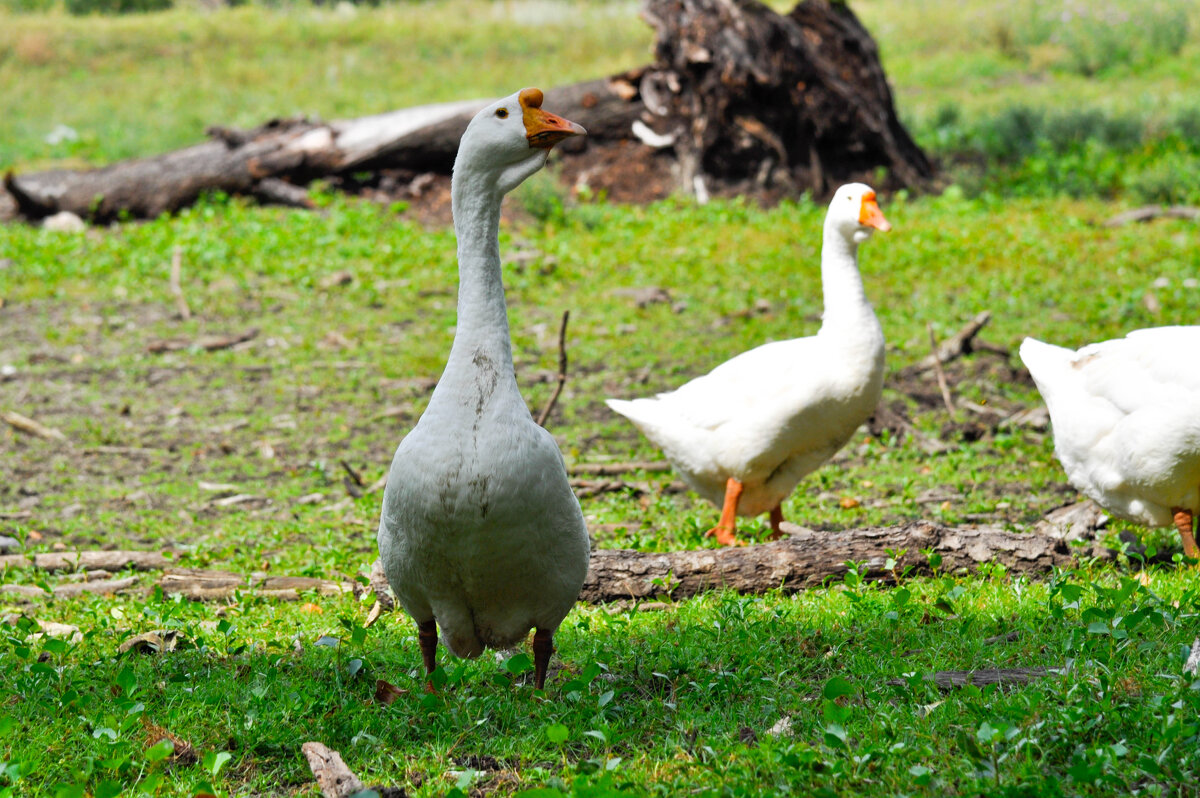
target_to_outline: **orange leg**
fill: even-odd
[[[535,675],[535,689],[543,690],[550,658],[554,650],[553,643],[553,631],[541,629],[535,629],[532,645],[534,655]]]
[[[436,621],[430,621],[418,623],[418,640],[427,677],[431,676],[436,667],[436,650],[438,643]],[[427,692],[435,692],[432,680],[428,679],[426,683]]]
[[[1180,534],[1185,555],[1192,559],[1200,559],[1200,553],[1193,532],[1193,514],[1188,510],[1173,508],[1174,522]]]
[[[706,536],[715,536],[718,543],[725,546],[738,545],[745,545],[736,538],[736,513],[739,500],[743,490],[743,484],[735,478],[730,477],[727,481],[723,507],[720,519],[717,526],[707,531]]]
[[[771,534],[766,538],[769,540],[777,540],[785,536],[780,526],[784,520],[781,503],[770,511],[769,521],[771,530]]]

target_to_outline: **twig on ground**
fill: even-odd
[[[940,354],[932,324],[927,322],[927,326],[932,352],[933,366],[943,401],[949,415],[954,416],[955,412],[954,404],[942,365]]]
[[[360,498],[364,493],[364,489],[365,485],[361,475],[344,459],[338,462],[346,472],[348,476],[343,479],[343,484],[347,492],[352,498]]]
[[[681,482],[673,482],[660,488],[647,482],[632,482],[612,479],[604,480],[571,479],[569,483],[578,498],[585,498],[601,494],[623,491],[629,491],[634,497],[657,492],[668,493],[678,493],[686,490],[686,485]]]
[[[183,350],[194,348],[206,351],[215,351],[229,348],[253,339],[260,333],[256,327],[243,332],[229,335],[217,336],[204,336],[193,341],[178,339],[169,339],[154,341],[147,345],[147,352],[152,353],[159,353]]]
[[[976,347],[974,338],[991,319],[991,311],[983,311],[978,314],[955,335],[945,340],[933,353],[917,363],[907,367],[899,372],[903,376],[911,376],[933,369],[939,364],[945,364],[965,354],[971,353]],[[996,347],[988,344],[987,351],[996,351]]]
[[[1115,215],[1103,223],[1104,227],[1112,228],[1135,222],[1144,222],[1163,217],[1167,217],[1196,220],[1200,220],[1200,207],[1176,206],[1167,207],[1157,206],[1146,206],[1126,211]]]
[[[18,431],[41,438],[65,441],[66,437],[60,430],[48,427],[32,419],[12,411],[0,411],[0,418]]]
[[[585,475],[608,476],[617,475],[637,471],[657,472],[671,470],[671,464],[666,461],[635,461],[631,462],[603,463],[576,463],[568,468],[568,472],[573,475]]]
[[[170,290],[175,299],[177,311],[182,320],[189,320],[192,315],[184,294],[181,283],[182,247],[177,244],[173,250],[170,268],[169,280]]]
[[[558,340],[559,356],[559,369],[557,377],[557,383],[553,393],[537,418],[538,425],[545,427],[545,422],[556,403],[563,389],[567,375],[567,358],[565,341],[570,310],[564,310],[562,317]]]

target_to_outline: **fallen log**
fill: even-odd
[[[999,687],[1023,685],[1048,676],[1059,674],[1060,670],[1035,667],[1031,668],[985,668],[973,670],[954,670],[933,672],[925,675],[923,679],[934,683],[939,688],[946,691],[971,685],[978,687],[993,685]],[[909,683],[903,679],[898,678],[889,680],[886,684],[903,687]]]
[[[789,539],[743,547],[652,553],[623,550],[593,550],[590,567],[579,599],[590,603],[650,599],[666,594],[673,599],[688,598],[710,590],[727,589],[755,595],[775,589],[794,591],[819,586],[831,578],[839,578],[847,572],[847,561],[865,564],[865,578],[874,580],[892,579],[892,571],[883,569],[891,551],[906,550],[897,567],[913,566],[912,574],[929,574],[933,569],[919,552],[926,548],[941,555],[940,572],[974,571],[982,564],[1000,564],[1013,573],[1042,573],[1072,564],[1079,556],[1112,557],[1111,551],[1092,544],[1075,549],[1063,538],[1034,533],[1016,533],[994,528],[950,528],[925,520],[894,527],[819,532],[784,523]]]
[[[61,170],[5,176],[3,186],[10,203],[0,203],[0,220],[17,216],[35,221],[65,210],[93,222],[106,223],[125,215],[147,219],[188,206],[205,193],[218,191],[303,206],[297,187],[315,179],[383,169],[449,174],[461,135],[473,115],[490,100],[470,100],[409,108],[378,115],[327,123],[302,119],[275,119],[249,131],[213,127],[208,132],[212,140],[181,150],[86,171]],[[629,125],[643,111],[633,88],[619,77],[563,86],[546,92],[545,106],[586,126],[593,141],[616,135],[627,139]]]

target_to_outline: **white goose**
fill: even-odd
[[[1151,527],[1176,526],[1187,557],[1200,557],[1193,533],[1194,517],[1200,513],[1200,371],[1194,367],[1200,357],[1200,326],[1177,326],[1134,330],[1124,338],[1095,343],[1074,351],[1026,337],[1020,348],[1020,356],[1031,373],[1050,413],[1056,453],[1072,485],[1118,517]]]
[[[672,392],[630,401],[609,399],[607,405],[632,421],[666,456],[697,493],[723,508],[718,525],[707,532],[724,545],[737,545],[735,517],[769,513],[773,538],[781,535],[782,503],[802,478],[832,457],[877,407],[884,373],[884,338],[878,321],[866,297],[858,269],[857,248],[876,229],[886,231],[891,228],[879,209],[873,189],[860,183],[841,186],[831,201],[824,223],[821,267],[824,310],[822,325],[816,336],[768,343],[735,357]]]
[[[518,390],[514,373],[499,253],[498,230],[502,197],[544,166],[550,147],[564,138],[585,133],[581,126],[541,110],[542,92],[531,87],[487,106],[473,118],[462,138],[452,174],[452,209],[458,245],[459,289],[457,328],[448,362],[423,415],[397,449],[386,483],[378,537],[382,566],[399,601],[416,622],[426,672],[433,672],[438,638],[458,657],[476,657],[487,647],[504,648],[518,644],[532,628],[536,687],[543,687],[555,631],[576,600],[588,568],[589,540],[579,504],[570,488],[561,454],[552,436],[533,421]]]

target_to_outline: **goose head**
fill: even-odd
[[[842,235],[849,241],[861,243],[869,238],[873,230],[888,231],[891,227],[879,208],[875,192],[871,187],[861,183],[852,183],[841,186],[836,192],[830,204],[825,223],[827,229],[832,228]]]
[[[551,147],[565,138],[586,133],[583,127],[542,109],[543,94],[538,88],[527,88],[484,107],[471,121],[462,137],[455,165],[455,175],[470,171],[472,178],[482,179],[486,185],[494,185],[501,195],[507,193],[544,166]]]

